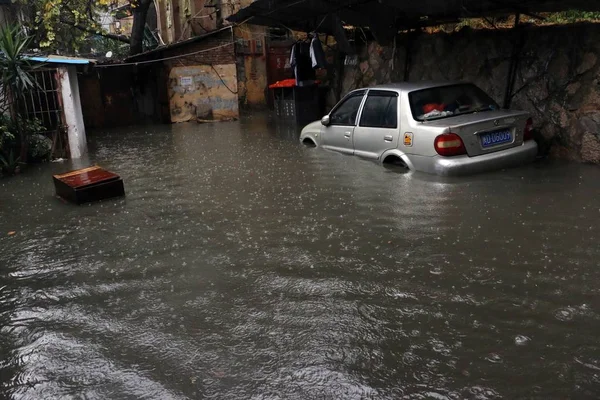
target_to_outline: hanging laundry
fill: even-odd
[[[327,64],[326,63],[326,59],[325,55],[320,39],[316,37],[312,39],[310,46],[310,55],[312,63],[312,68],[326,68]]]
[[[297,42],[292,48],[290,59],[290,63],[294,71],[297,85],[301,86],[313,85],[317,75],[312,67],[312,61],[310,55],[310,44],[306,42]]]

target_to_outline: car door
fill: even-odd
[[[397,148],[400,134],[399,123],[399,97],[398,93],[394,91],[376,90],[369,90],[367,97],[362,110],[359,125],[355,128],[353,138],[355,154],[364,157],[377,159],[387,150]]]
[[[329,115],[330,119],[330,124],[323,127],[322,132],[323,148],[326,148],[344,153],[353,154],[354,150],[353,143],[353,137],[354,131],[366,90],[359,90],[351,93],[336,106]]]

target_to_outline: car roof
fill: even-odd
[[[383,90],[387,90],[399,92],[408,92],[436,87],[453,85],[460,84],[468,84],[468,82],[454,81],[419,81],[417,82],[409,82],[393,83],[374,86],[357,89],[358,90],[374,89]]]

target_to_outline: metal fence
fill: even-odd
[[[40,69],[32,72],[32,76],[35,84],[33,88],[24,94],[21,106],[22,115],[27,119],[37,119],[45,128],[48,133],[58,130],[62,125],[62,105],[60,99],[60,90],[58,86],[57,73],[57,69]]]
[[[32,71],[32,76],[34,83],[34,87],[23,94],[19,106],[20,112],[22,117],[29,120],[38,120],[43,127],[47,136],[52,139],[54,156],[60,157],[68,155],[68,143],[65,132],[63,117],[63,107],[57,69],[53,68],[43,68]]]

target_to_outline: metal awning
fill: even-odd
[[[194,43],[199,42],[203,40],[225,31],[233,29],[231,26],[225,26],[225,27],[214,30],[201,35],[195,36],[189,39],[166,45],[162,45],[155,48],[154,49],[125,58],[125,62],[131,62],[135,61],[159,54],[165,51],[179,48],[187,46]]]
[[[296,30],[309,32],[334,33],[334,28],[328,19],[332,15],[338,16],[345,24],[360,27],[369,27],[375,35],[386,36],[395,28],[402,29],[434,25],[461,19],[517,13],[528,14],[563,11],[575,9],[589,11],[600,11],[600,1],[579,0],[406,0],[258,0],[227,19],[231,22],[236,23],[247,22],[253,24],[267,26],[283,26]]]

